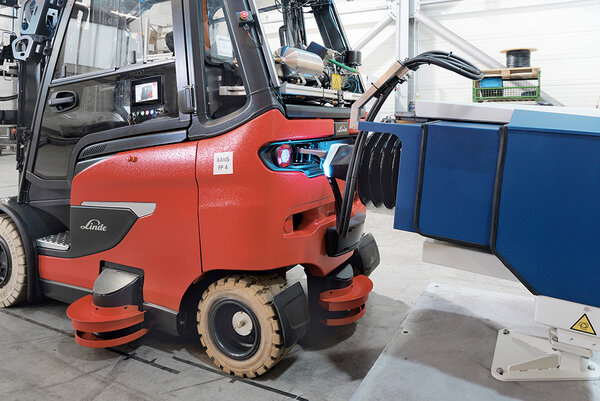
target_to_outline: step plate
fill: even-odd
[[[66,231],[66,232],[55,234],[50,235],[36,240],[37,246],[41,248],[53,250],[64,251],[69,251],[71,244],[71,240],[70,231]]]

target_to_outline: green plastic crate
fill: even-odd
[[[516,74],[512,75],[506,74],[502,78],[502,86],[494,87],[480,87],[480,81],[473,81],[473,102],[508,101],[539,101],[541,94],[540,83],[541,73],[538,69],[537,75],[531,78],[523,79]],[[499,70],[493,70],[494,72]]]

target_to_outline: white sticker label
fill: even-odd
[[[231,40],[228,36],[217,35],[215,39],[217,50],[217,54],[222,57],[229,58],[233,58],[233,48]]]
[[[214,175],[233,174],[233,152],[223,152],[219,153],[214,153],[214,168],[213,173]]]

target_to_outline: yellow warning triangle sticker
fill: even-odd
[[[596,333],[591,323],[586,314],[584,314],[571,328],[571,330],[573,330],[589,334],[596,335]]]

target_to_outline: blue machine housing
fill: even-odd
[[[442,239],[448,239],[468,245],[489,247],[492,217],[493,194],[499,147],[499,126],[490,124],[469,124],[449,122],[436,122],[424,125],[424,146],[420,161],[420,178],[417,202],[418,212],[416,213],[415,228],[421,235]]]
[[[360,123],[361,130],[390,133],[400,137],[402,144],[394,228],[402,230],[417,232],[425,236],[485,249],[495,254],[533,293],[593,306],[600,307],[600,276],[594,272],[598,265],[596,241],[600,238],[600,118],[535,111],[515,110],[508,125],[456,122],[431,122],[419,124]]]

